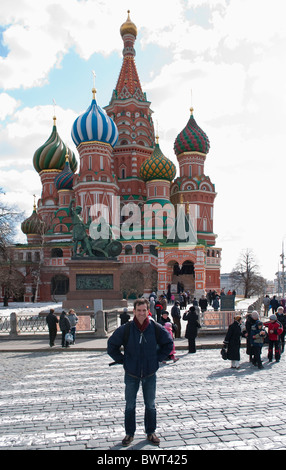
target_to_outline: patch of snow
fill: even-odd
[[[9,305],[7,307],[1,306],[0,309],[0,316],[9,316],[13,312],[20,314],[29,314],[38,315],[41,313],[47,314],[52,307],[55,311],[55,313],[61,313],[62,309],[62,302],[39,302],[35,303],[29,302],[9,302]]]

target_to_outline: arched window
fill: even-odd
[[[51,251],[51,256],[52,258],[56,258],[63,257],[63,252],[61,248],[53,248]]]
[[[126,245],[125,248],[125,255],[131,255],[132,253],[132,246],[130,245]]]
[[[181,270],[177,261],[175,264],[174,262],[173,269],[173,273],[175,276],[179,276],[181,274]]]
[[[150,253],[152,255],[158,257],[158,250],[156,249],[156,245],[150,245],[150,249],[149,247]]]
[[[194,264],[190,261],[188,260],[184,262],[182,266],[181,272],[182,276],[184,274],[194,274]]]
[[[143,246],[139,244],[137,244],[135,250],[136,254],[143,254]]]

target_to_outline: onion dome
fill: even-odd
[[[43,234],[44,230],[45,225],[43,221],[39,216],[36,210],[36,206],[34,202],[33,212],[30,217],[24,220],[21,225],[21,229],[24,234],[29,235]]]
[[[137,35],[137,28],[135,24],[131,21],[130,16],[130,10],[127,11],[128,15],[126,22],[121,25],[120,29],[120,33],[122,37],[122,39],[125,34],[132,34],[136,39]]]
[[[166,157],[165,157],[160,148],[157,137],[157,141],[155,145],[155,148],[152,154],[148,159],[144,161],[140,168],[140,176],[145,182],[157,179],[171,181],[173,180],[176,174],[176,168],[174,164]]]
[[[76,157],[72,151],[64,144],[59,135],[57,131],[56,123],[56,119],[54,116],[54,123],[52,132],[50,136],[46,142],[34,153],[33,162],[34,167],[38,173],[44,170],[60,170],[64,168],[65,162],[65,157],[68,152],[69,157],[70,165],[72,172],[76,171],[77,165]]]
[[[66,160],[65,165],[62,171],[56,177],[54,181],[57,190],[71,190],[73,187],[73,180],[74,174],[71,169],[70,166],[69,160],[69,156],[67,153],[66,158]]]
[[[208,153],[210,147],[210,143],[208,138],[204,131],[198,126],[193,116],[193,108],[191,108],[191,115],[188,122],[186,126],[178,135],[175,141],[174,146],[174,151],[177,156],[182,153],[187,152],[198,152],[206,154]]]
[[[76,146],[78,146],[84,142],[97,141],[109,144],[114,147],[118,139],[118,132],[117,127],[113,120],[107,115],[106,111],[101,108],[96,102],[95,97],[96,90],[93,87],[93,99],[91,104],[87,110],[75,120],[71,132],[72,138]]]

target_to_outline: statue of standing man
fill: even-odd
[[[82,253],[81,251],[80,256],[82,256],[87,253],[92,257],[95,255],[93,255],[89,238],[86,232],[86,225],[83,220],[82,215],[81,217],[82,207],[77,205],[75,209],[73,207],[74,200],[71,200],[69,207],[69,212],[72,218],[73,228],[73,243],[74,241],[73,250],[74,256],[78,256],[77,249],[78,251],[78,243],[81,242]]]

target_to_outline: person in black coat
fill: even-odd
[[[277,300],[275,295],[274,295],[270,302],[270,306],[272,310],[272,313],[275,314],[279,306],[279,301]]]
[[[183,320],[187,321],[185,336],[188,340],[188,352],[191,353],[196,353],[196,345],[195,340],[197,336],[197,332],[200,327],[199,321],[198,320],[198,316],[196,312],[196,308],[193,306],[191,306],[188,311],[185,312],[183,316]]]
[[[159,322],[157,322],[163,326],[165,326],[166,323],[170,323],[172,327],[172,330],[174,336],[177,329],[176,325],[173,323],[172,322],[168,315],[168,311],[164,311],[164,309],[161,314],[161,317]]]
[[[49,332],[49,341],[50,347],[53,347],[55,345],[55,341],[57,333],[57,327],[58,319],[54,312],[54,309],[50,309],[50,311],[46,318],[46,322],[48,326]]]
[[[245,330],[244,335],[246,338],[246,352],[249,356],[249,362],[252,362],[253,356],[254,358],[253,346],[251,343],[251,330],[252,326],[256,323],[257,320],[259,320],[259,316],[257,311],[253,311],[253,312],[248,314],[247,317],[245,324]]]
[[[69,345],[66,341],[65,339],[65,335],[70,331],[71,327],[71,325],[67,315],[65,311],[62,311],[62,313],[60,316],[59,324],[62,334],[62,347],[69,347]]]
[[[175,303],[172,308],[171,311],[171,315],[174,323],[177,327],[175,334],[175,338],[180,338],[181,336],[181,322],[180,303],[177,301],[175,301]]]
[[[203,294],[199,301],[199,305],[201,309],[202,312],[205,312],[207,309],[208,303],[207,299]]]
[[[229,327],[223,343],[227,349],[227,359],[231,360],[231,367],[237,369],[239,368],[240,354],[240,348],[242,332],[241,329],[241,316],[235,316],[234,321]]]
[[[130,320],[130,315],[128,313],[128,309],[126,308],[124,308],[122,313],[120,315],[121,325],[122,325],[126,323]]]

